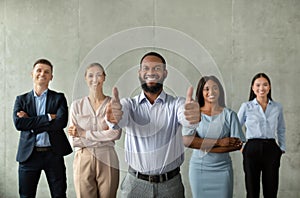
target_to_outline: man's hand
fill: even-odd
[[[20,118],[29,118],[28,114],[27,113],[23,111],[19,111],[18,113],[17,111],[17,116]]]
[[[201,119],[200,112],[200,108],[199,103],[192,99],[193,91],[193,87],[189,87],[187,91],[186,100],[184,108],[185,109],[184,111],[185,119],[191,124],[195,124],[199,123]]]
[[[121,119],[123,114],[122,110],[122,106],[120,102],[118,91],[116,87],[114,87],[112,91],[112,98],[110,102],[107,106],[106,113],[106,117],[108,121],[114,124],[118,124],[118,123]]]
[[[51,118],[51,120],[57,119],[56,118],[56,114],[50,114]]]

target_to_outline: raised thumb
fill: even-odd
[[[117,101],[121,100],[119,99],[119,95],[117,87],[113,87],[112,92],[112,99],[116,101]]]
[[[186,103],[192,102],[193,98],[192,99],[193,92],[193,88],[194,87],[190,86],[187,91],[186,98]]]

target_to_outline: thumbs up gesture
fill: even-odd
[[[118,123],[121,119],[123,114],[122,110],[122,106],[120,102],[118,91],[119,90],[115,87],[113,87],[112,94],[112,98],[108,105],[107,104],[106,113],[106,117],[108,121],[114,124],[118,124]]]
[[[201,119],[200,112],[200,108],[199,103],[192,99],[193,91],[193,87],[189,87],[187,91],[186,99],[185,103],[184,110],[185,119],[191,124],[195,124],[199,123]]]

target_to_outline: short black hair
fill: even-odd
[[[166,68],[166,62],[162,55],[158,54],[160,53],[154,52],[153,51],[151,52],[146,53],[141,59],[140,62],[140,66],[141,68],[142,61],[143,61],[145,57],[150,56],[155,56],[161,59],[162,63],[164,64],[164,68]]]

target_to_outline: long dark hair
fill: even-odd
[[[213,81],[218,85],[220,93],[219,97],[218,102],[220,106],[225,107],[225,97],[224,90],[219,80],[214,76],[203,76],[199,81],[196,92],[196,99],[201,107],[205,106],[204,105],[204,101],[203,92],[204,86],[208,80],[212,80]]]
[[[250,90],[249,101],[250,101],[257,97],[253,90],[252,91],[252,87],[256,79],[263,77],[264,78],[267,80],[270,86],[271,87],[271,82],[268,76],[264,73],[260,73],[256,74],[253,78],[251,83]],[[273,100],[271,96],[271,88],[270,89],[268,95],[267,93],[267,98],[271,100]]]

